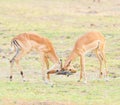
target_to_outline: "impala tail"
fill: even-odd
[[[17,40],[15,39],[14,38],[11,42],[11,50],[9,54],[13,53],[15,50],[16,53],[14,57],[9,61],[12,62],[13,62],[16,57],[18,54],[21,48],[21,47]]]
[[[17,40],[15,39],[14,38],[11,42],[11,45],[10,52],[18,51],[16,50],[21,49],[21,47]]]

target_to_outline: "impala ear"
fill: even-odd
[[[60,68],[62,71],[62,59],[60,59]]]

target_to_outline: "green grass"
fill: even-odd
[[[27,100],[32,101],[30,100],[48,101],[55,101],[61,102],[59,101],[69,102],[73,102],[77,104],[90,105],[96,104],[101,105],[101,104],[106,105],[104,104],[111,105],[119,105],[120,103],[120,83],[119,85],[120,79],[112,80],[108,82],[102,81],[95,81],[91,82],[86,85],[84,84],[78,83],[70,78],[64,78],[65,80],[64,81],[57,78],[54,88],[51,88],[51,87],[40,82],[40,81],[35,83],[29,82],[24,83],[18,82],[0,82],[1,91],[0,95],[0,99],[11,99],[15,101],[16,100]]]
[[[14,105],[17,100],[28,101],[26,102],[32,101],[36,101],[67,102],[74,102],[80,105],[120,105],[120,88],[119,82],[120,84],[120,79],[114,79],[120,76],[120,66],[119,62],[120,58],[119,51],[120,53],[120,29],[119,31],[120,23],[119,0],[101,0],[101,3],[93,3],[92,0],[87,0],[87,2],[84,0],[23,0],[25,1],[17,0],[0,0],[0,61],[0,73],[1,71],[0,78],[0,104],[4,105],[4,101],[8,99],[8,100],[12,100],[11,105]],[[54,46],[59,57],[65,60],[68,55],[72,49],[77,38],[82,35],[90,31],[99,31],[104,34],[107,42],[106,45],[106,52],[109,72],[112,79],[110,82],[101,81],[97,81],[94,74],[98,74],[99,65],[97,60],[94,56],[90,57],[86,56],[86,69],[89,78],[93,78],[93,80],[89,80],[89,83],[86,85],[76,82],[79,77],[79,72],[75,75],[68,78],[64,77],[57,76],[53,76],[52,79],[56,84],[54,88],[53,88],[42,83],[40,76],[41,76],[41,67],[39,59],[39,55],[35,53],[31,53],[21,60],[21,64],[23,67],[26,79],[30,82],[21,83],[21,78],[16,68],[14,68],[14,78],[13,82],[9,82],[9,59],[11,59],[13,55],[8,56],[10,46],[10,42],[13,37],[21,33],[28,32],[34,32],[49,38],[52,42]],[[72,63],[78,66],[76,69],[79,71],[79,58]]]

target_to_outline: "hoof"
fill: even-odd
[[[106,79],[105,77],[105,81],[108,82],[111,80],[107,77]]]
[[[26,82],[25,78],[23,81],[24,82]]]
[[[85,84],[87,84],[87,81],[82,82]]]
[[[45,84],[49,84],[49,81],[44,81]]]
[[[52,89],[54,86],[54,84],[51,84]]]
[[[50,81],[46,80],[48,81],[44,81],[44,83],[47,85],[51,85],[49,86],[54,87],[54,84]]]
[[[10,81],[12,81],[12,76],[10,76]]]

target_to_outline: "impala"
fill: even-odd
[[[60,62],[52,44],[49,39],[46,38],[33,33],[23,33],[17,36],[12,39],[11,44],[14,49],[16,52],[16,53],[12,59],[10,61],[11,68],[10,69],[10,80],[12,80],[13,76],[13,66],[15,62],[17,66],[17,67],[20,72],[21,75],[24,81],[24,76],[21,66],[20,67],[19,62],[21,59],[23,57],[32,50],[35,50],[38,54],[39,52],[41,62],[42,70],[42,79],[45,80],[46,71],[47,69],[51,70],[52,69],[53,71],[53,69],[57,70],[61,69],[60,66],[61,68]],[[50,69],[49,68],[49,64],[48,59],[54,64]]]
[[[72,68],[70,68],[70,65],[73,60],[77,57],[79,56],[80,58],[80,66],[81,68],[80,77],[78,81],[82,81],[81,80],[84,76],[84,80],[86,80],[83,82],[87,83],[87,79],[85,69],[85,53],[87,53],[89,51],[94,51],[100,63],[100,79],[104,73],[105,76],[107,76],[108,70],[107,72],[106,63],[106,59],[104,50],[105,48],[105,39],[103,35],[101,33],[97,32],[90,32],[78,38],[78,40],[77,40],[71,53],[65,62],[63,67],[60,68],[62,68],[59,72],[61,73],[59,74],[64,74],[65,71],[72,72],[70,73],[75,73],[76,71]],[[52,74],[50,70],[48,73],[48,80],[49,78],[50,80],[50,76],[49,75]],[[103,62],[105,65],[105,72],[103,72]]]

